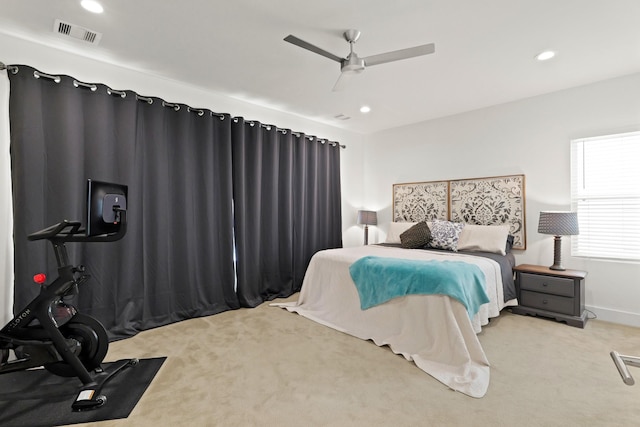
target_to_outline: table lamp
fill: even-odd
[[[554,235],[554,264],[548,268],[552,270],[564,271],[566,269],[562,266],[561,257],[561,240],[563,235],[579,235],[579,230],[577,212],[551,211],[544,211],[540,213],[538,233]]]
[[[368,246],[368,225],[377,225],[377,214],[375,211],[359,210],[357,220],[357,224],[364,224],[364,244]]]

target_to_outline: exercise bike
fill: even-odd
[[[72,266],[64,243],[71,242],[111,242],[121,239],[126,234],[126,201],[127,187],[119,185],[88,180],[87,211],[87,228],[82,228],[80,221],[64,221],[29,235],[27,240],[34,241],[45,239],[51,243],[56,257],[58,277],[47,285],[44,274],[34,275],[34,281],[41,285],[40,293],[7,324],[0,331],[0,374],[41,367],[56,375],[64,377],[77,377],[83,383],[71,407],[75,411],[89,410],[103,406],[108,398],[102,393],[103,386],[117,374],[138,363],[138,359],[124,359],[113,363],[106,369],[102,369],[101,364],[107,353],[109,342],[106,330],[99,321],[90,316],[79,313],[70,301],[78,292],[78,288],[90,278],[82,265]]]

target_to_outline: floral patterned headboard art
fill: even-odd
[[[514,236],[513,249],[526,249],[525,216],[525,175],[512,175],[482,178],[393,184],[393,222],[414,222],[438,219],[482,225],[496,225],[509,224],[510,234]]]

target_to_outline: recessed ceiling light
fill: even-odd
[[[87,10],[93,13],[102,13],[104,9],[103,8],[100,3],[94,0],[82,0],[81,2],[81,6]]]
[[[365,105],[360,108],[360,112],[363,113],[368,113],[372,110],[371,109],[370,107]]]
[[[545,51],[535,56],[535,58],[540,61],[543,61],[548,60],[554,57],[555,56],[555,52],[553,51]]]

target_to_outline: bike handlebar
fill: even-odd
[[[111,242],[119,240],[126,234],[126,210],[119,210],[120,215],[119,228],[117,232],[107,234],[91,236],[86,236],[86,230],[81,227],[81,222],[65,220],[41,230],[28,235],[28,240],[32,241],[46,239],[51,241],[64,242]]]
[[[33,233],[28,236],[28,240],[32,241],[36,240],[47,239],[54,237],[58,237],[76,235],[84,232],[79,221],[75,221],[63,220],[62,222],[53,225],[46,228]]]

